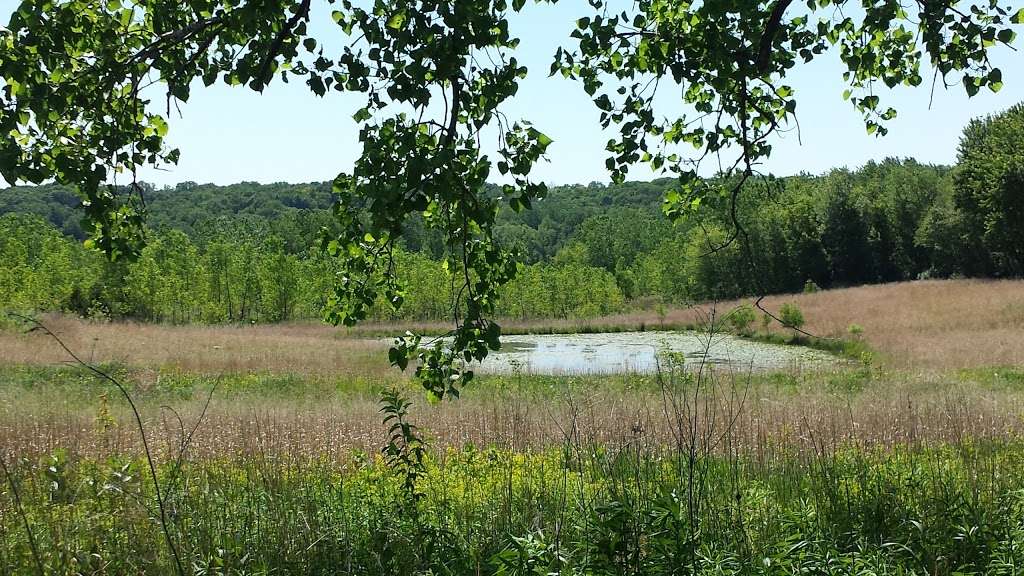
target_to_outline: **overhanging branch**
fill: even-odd
[[[758,71],[763,74],[767,72],[771,63],[772,44],[781,25],[782,18],[786,10],[792,2],[792,0],[777,0],[765,25],[760,41],[757,59],[755,64]]]
[[[283,27],[274,38],[262,63],[257,78],[261,85],[265,86],[269,81],[270,67],[278,55],[285,40],[299,22],[304,19],[308,19],[310,7],[310,0],[303,0],[295,14],[287,21]]]

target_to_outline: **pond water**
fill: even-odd
[[[705,363],[745,370],[765,371],[799,367],[815,367],[837,362],[836,356],[804,347],[761,343],[722,334],[715,335],[708,347],[706,333],[690,332],[638,332],[555,335],[516,335],[502,337],[502,349],[488,356],[476,369],[482,373],[513,373],[569,375],[580,374],[650,373],[665,365],[669,354],[677,358],[680,353],[685,364],[695,365],[703,359]]]

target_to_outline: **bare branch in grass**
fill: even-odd
[[[101,379],[115,386],[126,401],[132,411],[142,444],[156,497],[161,528],[167,545],[175,564],[176,572],[179,576],[185,576],[185,571],[177,548],[171,534],[164,502],[163,492],[147,437],[145,428],[141,415],[133,398],[125,385],[110,374],[83,360],[63,342],[63,340],[37,319],[10,312],[11,316],[32,326],[31,330],[39,330],[54,340],[69,356],[76,364]]]

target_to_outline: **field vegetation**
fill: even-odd
[[[404,216],[402,245],[386,245],[397,283],[351,298],[352,261],[336,257],[346,233],[328,210],[340,189],[319,184],[219,187],[189,183],[162,190],[146,188],[154,214],[137,257],[111,260],[85,245],[75,218],[80,196],[60,185],[4,190],[0,208],[0,361],[0,574],[184,575],[377,574],[536,576],[793,574],[955,576],[1024,573],[1024,302],[1019,139],[1023,107],[969,124],[954,168],[891,160],[818,176],[733,181],[729,174],[711,182],[723,195],[708,194],[676,225],[656,214],[663,195],[670,214],[681,199],[673,180],[558,188],[528,211],[502,209],[486,218],[498,241],[519,251],[516,265],[453,259],[443,229],[416,215]],[[702,334],[704,350],[664,354],[656,372],[609,375],[477,374],[452,371],[440,347],[403,373],[410,349],[388,348],[406,330],[431,337],[452,333],[451,318],[478,317],[453,333],[478,330],[485,307],[507,334],[687,330]],[[819,348],[836,354],[835,361],[766,372],[704,362],[714,337],[724,331],[742,338]],[[317,323],[323,315],[339,323],[362,315],[367,322],[346,329]],[[469,286],[495,291],[500,300],[465,298]],[[432,360],[434,380],[409,376]],[[355,222],[373,212],[342,204]],[[505,190],[483,185],[481,198],[495,199]]]
[[[771,310],[789,302],[803,312],[809,332],[861,343],[856,358],[815,370],[757,373],[712,368],[692,359],[654,374],[561,377],[537,375],[482,376],[458,402],[420,402],[415,384],[385,365],[385,324],[349,330],[302,323],[250,326],[175,326],[44,317],[43,323],[77,353],[126,385],[139,407],[160,480],[172,543],[192,574],[346,573],[637,574],[697,573],[1014,574],[1024,558],[1016,542],[1022,531],[1024,378],[1020,319],[1012,314],[1024,291],[1020,281],[961,280],[916,282],[771,297],[761,304]],[[72,363],[50,335],[9,328],[0,335],[3,386],[0,395],[0,444],[8,473],[2,503],[0,557],[13,573],[35,573],[33,549],[48,573],[175,573],[132,414],[112,386]],[[604,317],[585,327],[612,330],[690,326],[709,316],[710,304],[702,310],[684,309]],[[380,393],[391,389],[414,399],[401,416],[419,427],[394,439],[381,424]],[[756,320],[749,328],[752,337],[797,339],[792,329]],[[555,322],[514,325],[521,330],[572,330],[581,325]],[[409,450],[421,441],[426,449],[418,461]],[[989,346],[964,346],[964,339],[983,339]],[[736,302],[720,302],[715,310],[731,311]]]

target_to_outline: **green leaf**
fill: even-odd
[[[168,130],[168,126],[165,120],[160,116],[152,116],[150,122],[157,136],[162,138],[167,134]]]
[[[402,28],[407,18],[405,12],[397,12],[390,17],[387,21],[386,26],[389,28],[397,30]]]
[[[1011,17],[1011,22],[1015,24],[1024,24],[1024,8],[1021,8],[1016,14]]]
[[[550,137],[534,129],[531,129],[535,139],[540,146],[546,147],[554,141]]]

